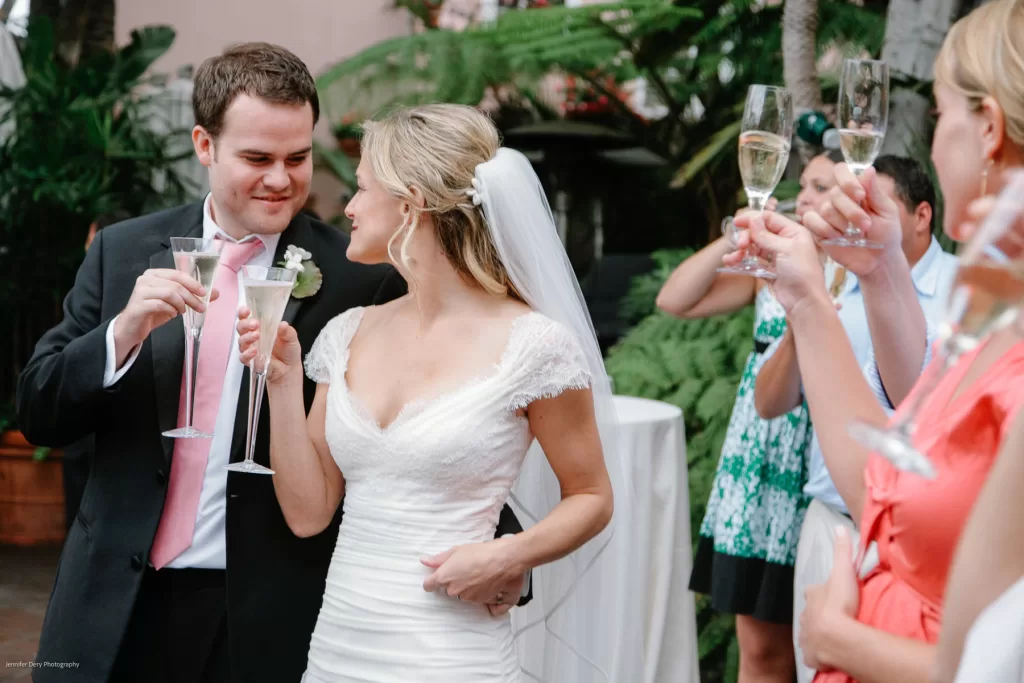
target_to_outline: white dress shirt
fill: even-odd
[[[174,568],[205,568],[226,569],[226,552],[225,529],[227,472],[224,468],[230,462],[230,452],[244,367],[239,360],[237,333],[233,333],[230,352],[208,460],[201,491],[192,545],[166,566]],[[108,327],[106,335],[107,358],[104,379],[104,387],[111,386],[121,379],[137,358],[139,349],[134,349],[122,367],[117,370],[113,333],[115,318]],[[248,261],[247,265],[270,267],[280,238],[279,234],[246,237],[261,240],[265,247]],[[210,239],[220,236],[229,241],[236,241],[221,230],[214,221],[210,209],[211,195],[204,202],[203,239]],[[239,271],[238,302],[242,303],[244,295]]]

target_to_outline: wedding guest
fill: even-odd
[[[810,588],[801,622],[801,645],[806,663],[818,671],[815,683],[872,683],[929,681],[943,618],[944,592],[956,542],[1006,434],[1024,402],[1024,342],[1014,326],[1001,328],[961,357],[935,388],[914,384],[929,348],[925,322],[901,242],[897,205],[885,193],[871,168],[858,177],[842,164],[835,169],[839,183],[819,213],[806,215],[804,228],[775,213],[737,219],[760,247],[773,253],[779,277],[773,285],[792,326],[805,392],[831,477],[849,509],[860,518],[859,560],[872,548],[878,551],[878,563],[859,574],[853,562],[851,540],[845,532],[838,533],[833,572],[826,584]],[[939,114],[931,151],[945,201],[945,230],[961,242],[970,236],[960,228],[972,199],[1002,190],[1006,169],[1020,166],[1024,157],[1024,1],[994,0],[975,9],[952,28],[937,58],[935,92]],[[883,243],[883,250],[826,247],[833,257],[857,276],[863,290],[875,355],[865,380],[824,283],[811,233],[819,239],[842,235],[850,223],[865,227],[869,238]],[[937,474],[930,480],[899,470],[877,454],[871,454],[849,436],[847,428],[853,418],[884,424],[888,418],[878,401],[901,393],[899,386],[914,386],[902,408],[914,402],[914,391],[929,391],[930,398],[916,416],[913,444],[926,453]],[[736,263],[743,257],[734,252],[725,262]],[[747,246],[744,232],[738,247]]]
[[[966,524],[954,557],[944,598],[944,616],[933,678],[934,683],[952,683],[955,675],[957,683],[1020,683],[1024,678],[1024,573],[1024,515],[1018,514],[1020,493],[1024,486],[1024,419],[1018,418],[1010,430]],[[990,210],[990,202],[983,200],[976,202],[975,223]],[[1021,215],[1015,231],[1024,236],[1024,215]]]
[[[740,680],[790,681],[794,665],[791,642],[793,568],[797,538],[807,501],[801,491],[806,473],[805,456],[811,432],[806,406],[797,406],[780,418],[769,422],[758,417],[754,405],[754,384],[766,350],[786,329],[785,313],[764,281],[747,276],[716,273],[723,255],[733,248],[723,236],[681,263],[660,291],[656,304],[662,311],[680,318],[693,319],[735,312],[753,303],[755,307],[754,350],[748,358],[739,387],[704,518],[689,589],[710,596],[712,606],[719,612],[735,614],[740,651]],[[832,169],[841,156],[835,152],[814,157],[802,171],[797,207],[800,216],[817,207],[834,181]]]
[[[932,182],[922,166],[913,160],[892,156],[881,156],[874,163],[877,179],[897,207],[901,232],[901,247],[909,265],[916,294],[929,322],[937,325],[942,319],[956,268],[956,258],[944,252],[932,233],[935,221],[935,192]],[[808,683],[815,673],[803,663],[799,643],[799,621],[804,605],[804,589],[827,581],[832,569],[836,527],[843,526],[855,543],[858,536],[854,521],[828,473],[816,433],[808,455],[808,480],[802,491],[811,499],[800,531],[794,574],[793,641],[796,650],[798,682]],[[757,378],[755,400],[759,415],[766,419],[776,418],[803,402],[800,374],[792,330],[788,330],[765,354],[766,360]],[[871,338],[863,295],[855,275],[846,276],[837,297],[840,306],[838,314],[859,366],[864,366],[871,353]]]

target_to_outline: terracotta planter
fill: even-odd
[[[34,447],[26,441],[19,431],[7,431],[0,434],[0,544],[29,545],[60,544],[66,535],[61,451],[52,450],[44,461],[33,461]]]
[[[353,137],[337,138],[337,145],[340,150],[352,159],[359,159],[361,155],[361,147],[359,139]]]

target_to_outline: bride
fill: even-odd
[[[600,540],[613,515],[612,480],[622,471],[601,431],[610,421],[610,392],[590,320],[537,177],[523,154],[499,146],[498,132],[488,118],[469,106],[432,105],[402,110],[365,126],[357,192],[345,210],[353,225],[347,258],[365,264],[393,262],[409,285],[410,294],[381,306],[351,309],[327,323],[304,360],[306,374],[319,385],[308,416],[302,399],[303,356],[293,328],[280,324],[267,380],[274,487],[288,525],[300,537],[322,532],[344,500],[344,516],[329,571],[322,608],[311,641],[305,683],[409,681],[454,683],[521,681],[505,585],[540,565],[565,567],[577,584],[582,563],[548,565]],[[537,523],[519,535],[493,539],[499,514],[523,466],[545,457],[558,499],[552,501],[533,475],[516,500]],[[261,330],[243,306],[238,327],[242,363],[252,360]],[[576,656],[596,666],[560,633],[557,639]],[[548,595],[553,612],[564,602]]]

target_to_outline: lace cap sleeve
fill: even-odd
[[[344,337],[347,327],[347,321],[351,319],[353,308],[330,320],[317,336],[304,361],[304,366],[306,374],[310,379],[318,383],[329,384],[334,371],[338,364],[345,341]]]
[[[569,329],[559,323],[537,315],[538,320],[523,332],[524,336],[520,361],[522,370],[517,388],[510,397],[509,410],[517,410],[526,407],[535,400],[554,397],[568,390],[590,388],[593,376],[587,366],[586,358],[580,343]]]

